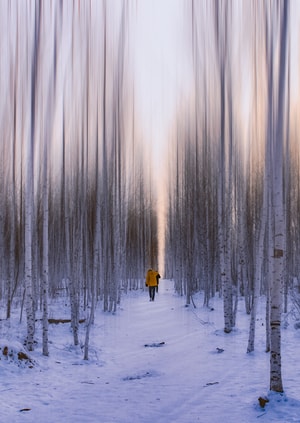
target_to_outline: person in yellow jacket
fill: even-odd
[[[154,301],[155,297],[155,291],[157,291],[160,277],[159,272],[150,268],[147,272],[146,277],[146,281],[145,283],[146,287],[149,287],[149,291],[150,301]]]

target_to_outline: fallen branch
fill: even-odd
[[[148,344],[144,344],[144,347],[160,347],[166,344],[165,343],[164,341],[155,343]]]
[[[208,384],[207,382],[205,386],[204,384],[204,387],[215,385],[220,383],[218,382],[208,382]]]
[[[57,319],[49,318],[48,321],[49,324],[53,324],[66,323],[71,323],[71,319]],[[79,323],[84,323],[86,319],[81,319],[80,318]]]

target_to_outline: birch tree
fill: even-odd
[[[25,195],[25,275],[26,297],[27,332],[27,347],[30,352],[34,349],[35,319],[33,285],[33,263],[32,252],[33,230],[34,194],[34,153],[36,116],[37,98],[38,58],[40,43],[41,17],[40,5],[36,1],[34,12],[34,25],[33,44],[31,62],[30,87],[30,126],[28,143],[27,147],[26,166]]]
[[[283,183],[284,145],[284,126],[285,124],[284,115],[286,84],[286,56],[288,37],[288,26],[289,0],[277,5],[275,12],[279,20],[279,58],[278,89],[277,106],[275,110],[276,115],[275,125],[272,140],[272,182],[271,189],[273,209],[274,226],[273,239],[273,279],[271,285],[270,325],[271,331],[271,335],[270,342],[271,346],[270,357],[270,391],[283,392],[283,387],[281,369],[281,321],[283,290],[285,244],[285,222],[284,199]],[[273,57],[269,56],[272,61]]]
[[[11,315],[11,307],[14,294],[16,289],[17,279],[17,270],[16,272],[17,265],[15,252],[16,236],[16,222],[17,202],[16,204],[17,197],[16,174],[16,159],[17,137],[17,98],[18,94],[17,90],[18,78],[19,44],[17,36],[16,41],[15,68],[16,68],[15,72],[11,72],[11,77],[13,80],[13,96],[12,94],[13,102],[13,130],[12,139],[10,143],[10,169],[11,171],[9,187],[10,197],[10,218],[11,222],[10,226],[9,249],[9,270],[8,275],[7,308],[6,316],[8,320]]]
[[[222,291],[224,306],[224,332],[230,333],[234,324],[233,321],[233,304],[231,274],[231,245],[230,238],[231,212],[231,169],[229,161],[232,159],[232,141],[230,133],[227,140],[226,131],[226,112],[227,108],[226,97],[226,78],[229,71],[228,67],[229,63],[228,52],[229,33],[228,29],[229,25],[229,15],[231,11],[231,2],[215,2],[215,20],[216,42],[216,48],[218,60],[220,83],[220,143],[218,160],[219,162],[218,207],[218,235],[220,246],[220,261],[221,269]]]
[[[49,259],[48,254],[49,243],[48,239],[49,221],[49,208],[48,204],[49,198],[49,187],[48,154],[48,141],[47,136],[45,133],[44,150],[43,175],[43,257],[42,264],[43,268],[42,291],[43,315],[43,355],[47,356],[49,355],[48,344],[48,306],[49,284]]]
[[[42,318],[43,324],[43,355],[48,356],[49,354],[48,339],[48,324],[49,312],[48,308],[49,290],[49,214],[50,172],[50,168],[49,164],[50,158],[49,152],[53,125],[54,99],[56,88],[56,67],[57,59],[56,40],[57,35],[55,26],[53,37],[52,70],[48,83],[48,88],[47,101],[45,106],[43,128],[42,126],[43,146],[42,161],[43,165],[42,178],[42,208],[43,212],[42,239],[42,305],[43,316]]]
[[[253,200],[258,210],[257,222],[255,225],[257,236],[254,236],[254,257],[253,286],[253,294],[251,304],[250,324],[247,351],[249,353],[254,351],[255,336],[256,326],[257,310],[262,284],[263,267],[265,254],[265,247],[268,212],[268,188],[270,180],[270,155],[268,150],[269,144],[266,145],[264,156],[264,178],[262,184],[263,199],[261,202],[258,198]],[[253,144],[255,145],[260,140],[259,133],[258,104],[258,92],[259,66],[258,59],[259,49],[258,45],[261,39],[263,30],[263,22],[261,19],[262,11],[256,3],[253,3],[252,14],[254,23],[253,40],[254,45],[253,50],[254,74],[253,78],[254,88],[254,129]],[[259,155],[259,146],[257,149],[253,147],[254,154]],[[272,80],[269,79],[270,86],[272,86]],[[269,103],[273,99],[269,97]],[[270,120],[267,125],[271,125]],[[260,165],[256,161],[256,166]],[[260,147],[261,152],[262,147]]]

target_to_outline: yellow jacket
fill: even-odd
[[[160,276],[158,272],[154,270],[150,269],[147,271],[146,280],[146,286],[158,286],[158,278],[160,278]]]

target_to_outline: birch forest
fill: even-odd
[[[165,144],[165,154],[159,158],[159,176],[154,175],[158,168],[153,166],[152,144],[146,143],[134,72],[136,27],[141,4],[148,0],[72,0],[26,1],[2,0],[0,4],[1,39],[0,82],[1,97],[0,108],[1,141],[0,146],[0,296],[3,318],[9,319],[14,308],[27,323],[26,345],[29,351],[34,349],[36,313],[41,310],[43,318],[43,354],[48,355],[49,300],[63,297],[70,307],[70,318],[74,343],[78,344],[79,321],[85,316],[86,332],[85,355],[87,360],[90,328],[93,323],[96,307],[113,314],[127,290],[144,289],[144,279],[148,266],[158,268],[164,278],[174,280],[175,291],[186,298],[186,304],[193,306],[193,294],[204,291],[204,306],[209,306],[211,297],[221,296],[224,303],[224,331],[229,334],[235,326],[238,299],[242,297],[249,317],[249,341],[244,350],[250,353],[254,350],[257,304],[262,295],[266,298],[266,351],[270,353],[270,390],[282,392],[280,336],[283,312],[287,314],[290,302],[300,303],[300,241],[299,218],[300,213],[299,84],[299,36],[293,23],[297,7],[296,0],[178,0],[181,9],[180,38],[189,59],[185,61],[178,57],[177,77],[178,87],[189,86],[187,91],[178,95]]]

